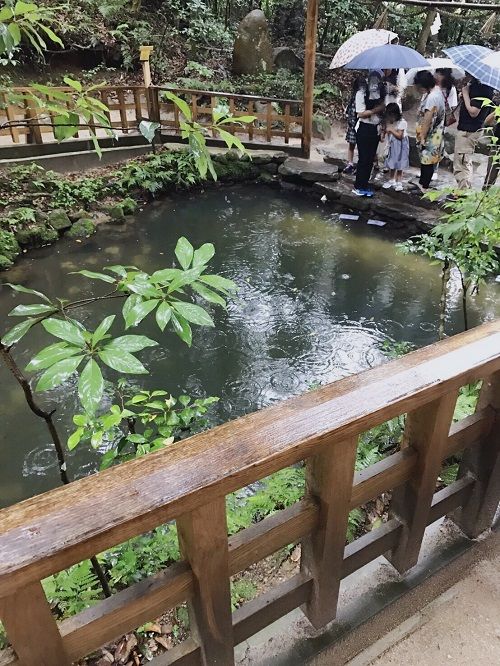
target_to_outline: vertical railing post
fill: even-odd
[[[305,43],[304,70],[304,87],[303,110],[302,145],[302,153],[304,158],[309,159],[311,150],[312,130],[314,91],[316,52],[317,30],[319,8],[319,0],[308,0],[307,11]]]
[[[442,459],[446,447],[458,393],[453,391],[435,400],[408,414],[405,429],[405,443],[416,451],[418,456],[414,472],[408,482],[394,491],[391,506],[392,513],[404,524],[398,543],[387,558],[399,572],[404,573],[417,563],[437,481],[442,464]]]
[[[491,527],[494,518],[500,501],[500,371],[484,380],[478,404],[478,409],[492,408],[495,412],[493,423],[489,433],[480,444],[465,451],[459,470],[459,477],[470,474],[476,479],[468,501],[451,516],[454,521],[467,536],[474,538]]]
[[[71,662],[66,653],[56,621],[52,614],[44,592],[40,582],[35,582],[17,591],[14,595],[0,600],[0,618],[7,632],[7,636],[17,655],[20,666],[69,666]]]
[[[28,139],[28,143],[43,144],[43,139],[41,129],[39,123],[38,124],[37,112],[30,100],[25,100],[25,116],[28,123],[29,130]]]
[[[321,452],[306,461],[307,492],[319,503],[319,523],[315,531],[303,541],[301,565],[302,570],[313,578],[313,588],[310,600],[303,610],[309,620],[315,628],[320,628],[335,618],[336,614],[340,582],[342,577],[342,563],[347,531],[357,448],[357,437],[342,441],[323,445]]]
[[[177,524],[181,551],[193,570],[195,581],[194,597],[189,605],[191,630],[195,639],[200,643],[203,666],[232,666],[234,662],[232,621],[226,511],[225,498],[220,498],[197,509],[177,519]]]

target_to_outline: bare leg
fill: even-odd
[[[354,156],[355,144],[349,143],[348,146],[347,156],[347,160],[349,164],[353,164],[354,160]]]
[[[396,182],[401,182],[402,178],[402,170],[395,170],[395,178]],[[392,174],[392,170],[391,173]],[[391,176],[392,179],[392,175]]]

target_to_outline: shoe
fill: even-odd
[[[390,189],[396,186],[396,181],[391,179],[383,184],[382,187],[384,189]]]
[[[394,190],[398,192],[404,191],[403,190],[403,186],[401,182],[396,182],[394,186]]]
[[[354,188],[350,191],[355,195],[361,197],[366,196],[366,192],[365,190],[361,190]]]
[[[374,196],[374,191],[372,190],[362,190],[362,191],[364,195],[365,196],[370,198]]]
[[[355,164],[350,163],[344,168],[343,173],[349,175],[354,174],[356,169],[354,165]]]

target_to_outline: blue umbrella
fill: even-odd
[[[347,69],[353,69],[357,70],[362,69],[374,70],[379,69],[390,69],[422,67],[429,66],[428,61],[423,56],[413,49],[399,45],[387,44],[385,45],[371,48],[355,57],[344,67]]]
[[[462,46],[451,47],[443,50],[453,62],[461,67],[468,73],[476,78],[483,84],[491,87],[496,90],[500,90],[500,68],[492,67],[486,64],[482,61],[486,56],[493,53],[489,48],[476,45],[460,45]]]

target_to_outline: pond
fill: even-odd
[[[17,282],[61,297],[76,298],[90,282],[69,272],[85,268],[97,270],[108,264],[133,264],[149,272],[171,265],[176,239],[184,234],[195,246],[212,241],[217,249],[212,269],[235,281],[240,287],[237,298],[231,302],[227,312],[215,312],[216,329],[194,328],[193,346],[189,349],[172,332],[162,335],[154,322],[146,320],[140,331],[161,342],[158,347],[141,353],[140,357],[153,374],[136,380],[138,386],[166,389],[176,395],[184,391],[197,396],[215,395],[221,398],[211,414],[211,422],[215,424],[261,408],[330,381],[367,368],[384,360],[379,345],[388,338],[421,346],[436,341],[439,292],[439,268],[421,257],[401,255],[389,230],[357,221],[346,221],[317,202],[293,193],[282,193],[264,187],[244,186],[184,195],[152,205],[123,227],[106,226],[83,243],[62,241],[55,246],[32,252],[4,276],[4,281]],[[57,485],[59,478],[54,455],[43,426],[30,412],[17,385],[5,368],[1,368],[2,429],[0,447],[0,506],[6,506]],[[75,381],[40,398],[45,406],[56,405],[61,431],[68,433],[77,404]],[[500,316],[500,286],[491,281],[471,303],[471,324]],[[79,477],[97,469],[97,454],[84,446],[69,456],[70,475]],[[23,367],[38,349],[49,341],[41,329],[21,342],[15,356]],[[460,332],[462,325],[458,285],[453,286],[448,315],[448,332]],[[115,309],[108,304],[84,313],[86,325],[91,328]],[[3,319],[19,300],[8,288],[0,288],[0,313]],[[91,282],[94,293],[102,293],[103,283]]]

